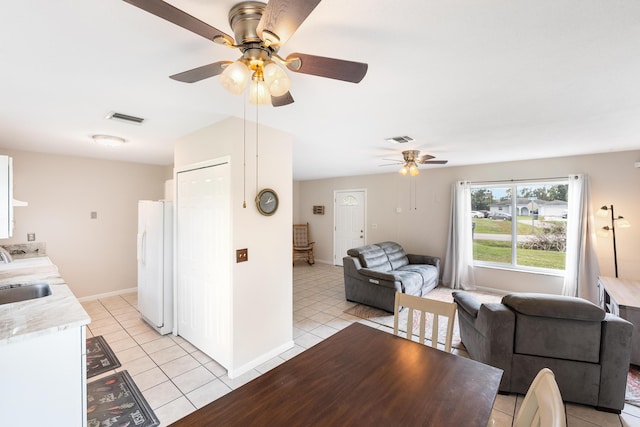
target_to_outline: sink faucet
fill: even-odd
[[[12,262],[13,260],[9,252],[5,249],[1,247],[0,248],[0,263],[2,263],[6,264]]]

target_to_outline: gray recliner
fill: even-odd
[[[461,339],[472,359],[504,370],[499,391],[525,394],[538,371],[546,366],[554,372],[563,400],[593,406],[599,409],[619,413],[624,406],[627,374],[629,369],[633,325],[628,321],[604,312],[600,307],[584,299],[557,295],[526,293],[511,294],[503,297],[502,303],[480,303],[471,294],[464,292],[454,292],[453,297],[458,306],[458,316]]]
[[[402,246],[394,242],[382,242],[361,247],[349,249],[343,260],[345,288],[345,294],[348,301],[356,302],[375,307],[393,313],[396,291],[410,295],[423,296],[438,285],[440,272],[440,258],[431,256],[410,254],[406,254]]]

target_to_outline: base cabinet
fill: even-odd
[[[598,282],[600,298],[600,303],[606,312],[616,315],[628,321],[634,325],[632,344],[631,364],[640,365],[640,281],[607,277],[599,277]]]
[[[85,326],[78,326],[6,344],[0,347],[0,391],[1,425],[12,426],[43,426],[86,427],[86,357]]]

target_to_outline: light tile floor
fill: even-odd
[[[92,320],[87,332],[88,336],[103,335],[123,365],[118,370],[128,370],[161,422],[161,426],[165,426],[220,397],[309,348],[355,321],[392,333],[390,329],[344,313],[353,304],[345,301],[342,268],[320,264],[312,266],[300,263],[294,267],[293,282],[293,333],[295,346],[238,378],[229,379],[225,369],[181,337],[169,335],[161,336],[140,319],[137,309],[137,295],[133,293],[82,303]],[[605,413],[583,405],[565,404],[569,427],[600,427],[640,426],[640,408],[628,404],[621,415]],[[497,427],[512,426],[514,416],[523,396],[498,395],[492,415]],[[455,350],[460,356],[467,356],[464,352]]]

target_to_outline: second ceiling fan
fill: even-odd
[[[419,172],[418,164],[444,164],[448,163],[448,160],[432,160],[436,157],[428,154],[420,156],[420,150],[402,150],[403,160],[389,159],[384,159],[395,162],[390,164],[380,165],[381,166],[395,165],[404,164],[399,171],[402,175],[418,176]]]
[[[293,34],[320,2],[320,0],[271,0],[267,3],[252,1],[241,2],[232,7],[229,13],[229,23],[234,33],[234,38],[162,0],[123,0],[128,3],[182,27],[216,43],[241,50],[242,56],[235,61],[219,61],[170,76],[174,80],[191,83],[219,75],[224,88],[235,94],[243,93],[248,82],[250,86],[250,102],[258,104],[271,104],[276,107],[290,104],[295,101],[289,91],[290,81],[285,71],[278,64],[286,66],[290,71],[355,83],[359,83],[367,73],[368,64],[300,53],[291,53],[285,59],[278,55],[279,50]]]

